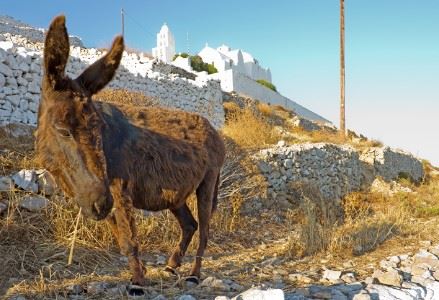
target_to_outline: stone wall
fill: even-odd
[[[12,36],[21,36],[23,43],[40,43],[44,42],[45,29],[38,28],[34,28],[27,24],[8,16],[0,16],[0,41],[5,40],[10,40]],[[75,36],[69,36],[70,44],[74,46],[78,46],[83,47],[83,44],[80,38]]]
[[[361,154],[360,159],[372,166],[374,169],[376,174],[380,176],[385,180],[391,180],[400,177],[408,177],[415,181],[421,181],[424,176],[424,172],[422,162],[411,154],[400,150],[395,150],[388,147],[373,147],[366,150]]]
[[[379,176],[388,181],[397,179],[402,173],[416,180],[421,180],[424,175],[422,164],[419,160],[408,153],[386,147],[382,148],[371,148],[359,154],[354,148],[344,145],[337,145],[326,143],[310,143],[287,146],[282,140],[276,147],[261,150],[255,157],[261,171],[269,184],[269,193],[285,193],[288,189],[289,184],[297,182],[313,183],[319,190],[325,199],[340,199],[350,192],[358,190],[365,186],[369,186],[375,178]],[[369,173],[372,168],[372,178],[366,178],[365,173]]]
[[[279,193],[287,190],[288,183],[301,182],[309,182],[314,184],[318,187],[324,198],[329,199],[338,199],[349,192],[359,189],[361,184],[361,166],[358,153],[352,148],[348,146],[338,146],[331,144],[320,143],[314,144],[309,143],[287,146],[280,142],[277,147],[261,150],[256,157],[259,163],[260,169],[266,178],[269,184],[269,192]]]
[[[182,109],[187,111],[196,112],[208,118],[217,129],[224,124],[224,112],[222,104],[222,93],[219,81],[192,80],[181,77],[177,74],[165,74],[153,71],[153,60],[145,56],[134,53],[129,54],[125,52],[122,59],[121,65],[109,87],[125,89],[142,93],[157,99],[160,105]],[[42,74],[41,61],[42,57],[41,44],[25,42],[25,47],[21,46],[24,42],[23,37],[10,35],[11,40],[0,42],[0,124],[21,123],[36,125],[36,117],[40,96],[40,89]],[[86,66],[92,63],[102,56],[104,52],[91,48],[71,47],[71,54],[67,68],[66,74],[74,78],[82,72]]]

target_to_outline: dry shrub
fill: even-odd
[[[221,228],[226,231],[232,231],[240,216],[242,206],[249,201],[266,196],[266,181],[255,164],[251,160],[247,152],[242,149],[230,138],[225,138],[226,154],[226,159],[221,171],[221,179],[218,197],[221,211],[217,215],[221,217],[221,220],[214,219],[224,226]]]
[[[328,131],[324,130],[317,130],[319,131],[315,131],[309,132],[310,140],[310,141],[315,143],[322,142],[327,142],[337,144],[342,144],[347,143],[347,139],[344,136],[337,132]]]
[[[261,102],[259,102],[256,107],[263,116],[268,117],[272,116],[273,112],[273,108],[269,105],[265,103]]]
[[[138,106],[155,106],[158,104],[158,100],[152,97],[147,96],[143,93],[130,91],[121,89],[111,89],[107,88],[94,95],[93,98],[95,100],[99,100],[112,103],[119,104],[126,104]]]
[[[291,238],[288,247],[290,252],[290,256],[296,256],[311,255],[328,249],[331,243],[333,232],[340,219],[340,211],[335,202],[324,199],[316,185],[311,182],[297,182],[291,188],[295,196],[299,200],[300,204],[299,208],[302,220],[301,221],[298,239]]]
[[[237,144],[242,147],[249,148],[258,148],[277,143],[281,138],[280,133],[274,129],[274,126],[270,125],[263,117],[256,116],[250,109],[246,108],[238,112],[230,115],[229,115],[223,128],[224,135],[232,139]]]
[[[413,215],[405,206],[403,198],[410,197],[411,194],[405,193],[399,193],[392,196],[388,196],[377,192],[369,192],[355,192],[348,195],[343,199],[343,206],[345,214],[345,223],[335,230],[331,244],[331,251],[346,253],[347,249],[352,255],[360,255],[374,250],[380,245],[394,236],[412,234],[419,230],[419,223],[412,218]]]
[[[420,226],[414,220],[401,199],[402,194],[396,194],[390,198],[379,193],[365,192],[354,192],[344,197],[341,208],[334,202],[323,199],[315,186],[308,184],[299,184],[294,188],[301,201],[300,210],[301,219],[300,228],[297,237],[290,236],[288,247],[289,255],[299,257],[306,255],[310,255],[320,252],[328,251],[332,253],[359,255],[372,251],[389,239],[397,235],[411,235],[419,232]],[[341,218],[340,209],[343,209],[343,218]]]
[[[402,209],[389,209],[385,211],[375,213],[372,215],[364,215],[360,214],[354,219],[347,220],[343,226],[338,227],[334,232],[330,247],[330,250],[336,252],[344,252],[349,251],[354,255],[360,255],[376,249],[380,245],[395,235],[401,234],[402,226],[407,226],[408,224],[406,212]]]
[[[230,102],[224,102],[223,105],[225,113],[226,118],[228,118],[229,115],[231,115],[239,113],[241,109],[238,104],[237,104],[234,102],[228,101]]]

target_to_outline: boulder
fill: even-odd
[[[45,208],[49,205],[49,201],[47,198],[37,195],[27,195],[22,198],[19,203],[19,207],[27,210],[32,212],[36,212],[41,210]]]

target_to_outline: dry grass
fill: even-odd
[[[223,128],[224,135],[230,138],[238,145],[245,148],[260,148],[277,143],[281,138],[279,132],[262,117],[255,115],[250,109],[246,108],[235,113],[230,114],[227,118],[225,126]]]
[[[431,233],[436,231],[437,222],[431,222],[439,213],[439,176],[433,176],[429,182],[418,186],[411,184],[414,193],[397,193],[391,196],[384,195],[376,192],[356,192],[348,195],[342,200],[343,219],[333,215],[338,209],[327,201],[321,201],[319,194],[312,188],[301,188],[302,202],[299,213],[300,217],[295,214],[295,220],[299,219],[299,235],[289,239],[288,252],[289,256],[298,257],[324,252],[343,257],[358,256],[375,250],[381,245],[394,238],[402,238],[408,240],[432,239]]]
[[[266,117],[269,117],[273,115],[273,108],[269,105],[265,103],[261,102],[259,103],[258,103],[256,107],[261,114]]]
[[[4,175],[8,175],[13,172],[19,170],[23,168],[34,168],[37,166],[34,160],[34,156],[33,147],[34,139],[32,135],[16,138],[11,135],[9,130],[17,125],[9,125],[6,127],[0,128],[0,176]]]

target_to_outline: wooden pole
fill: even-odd
[[[346,135],[345,112],[345,31],[344,8],[344,0],[340,0],[340,131],[343,137]]]
[[[122,7],[121,12],[121,17],[122,33],[122,37],[126,37],[124,35],[124,10]]]

